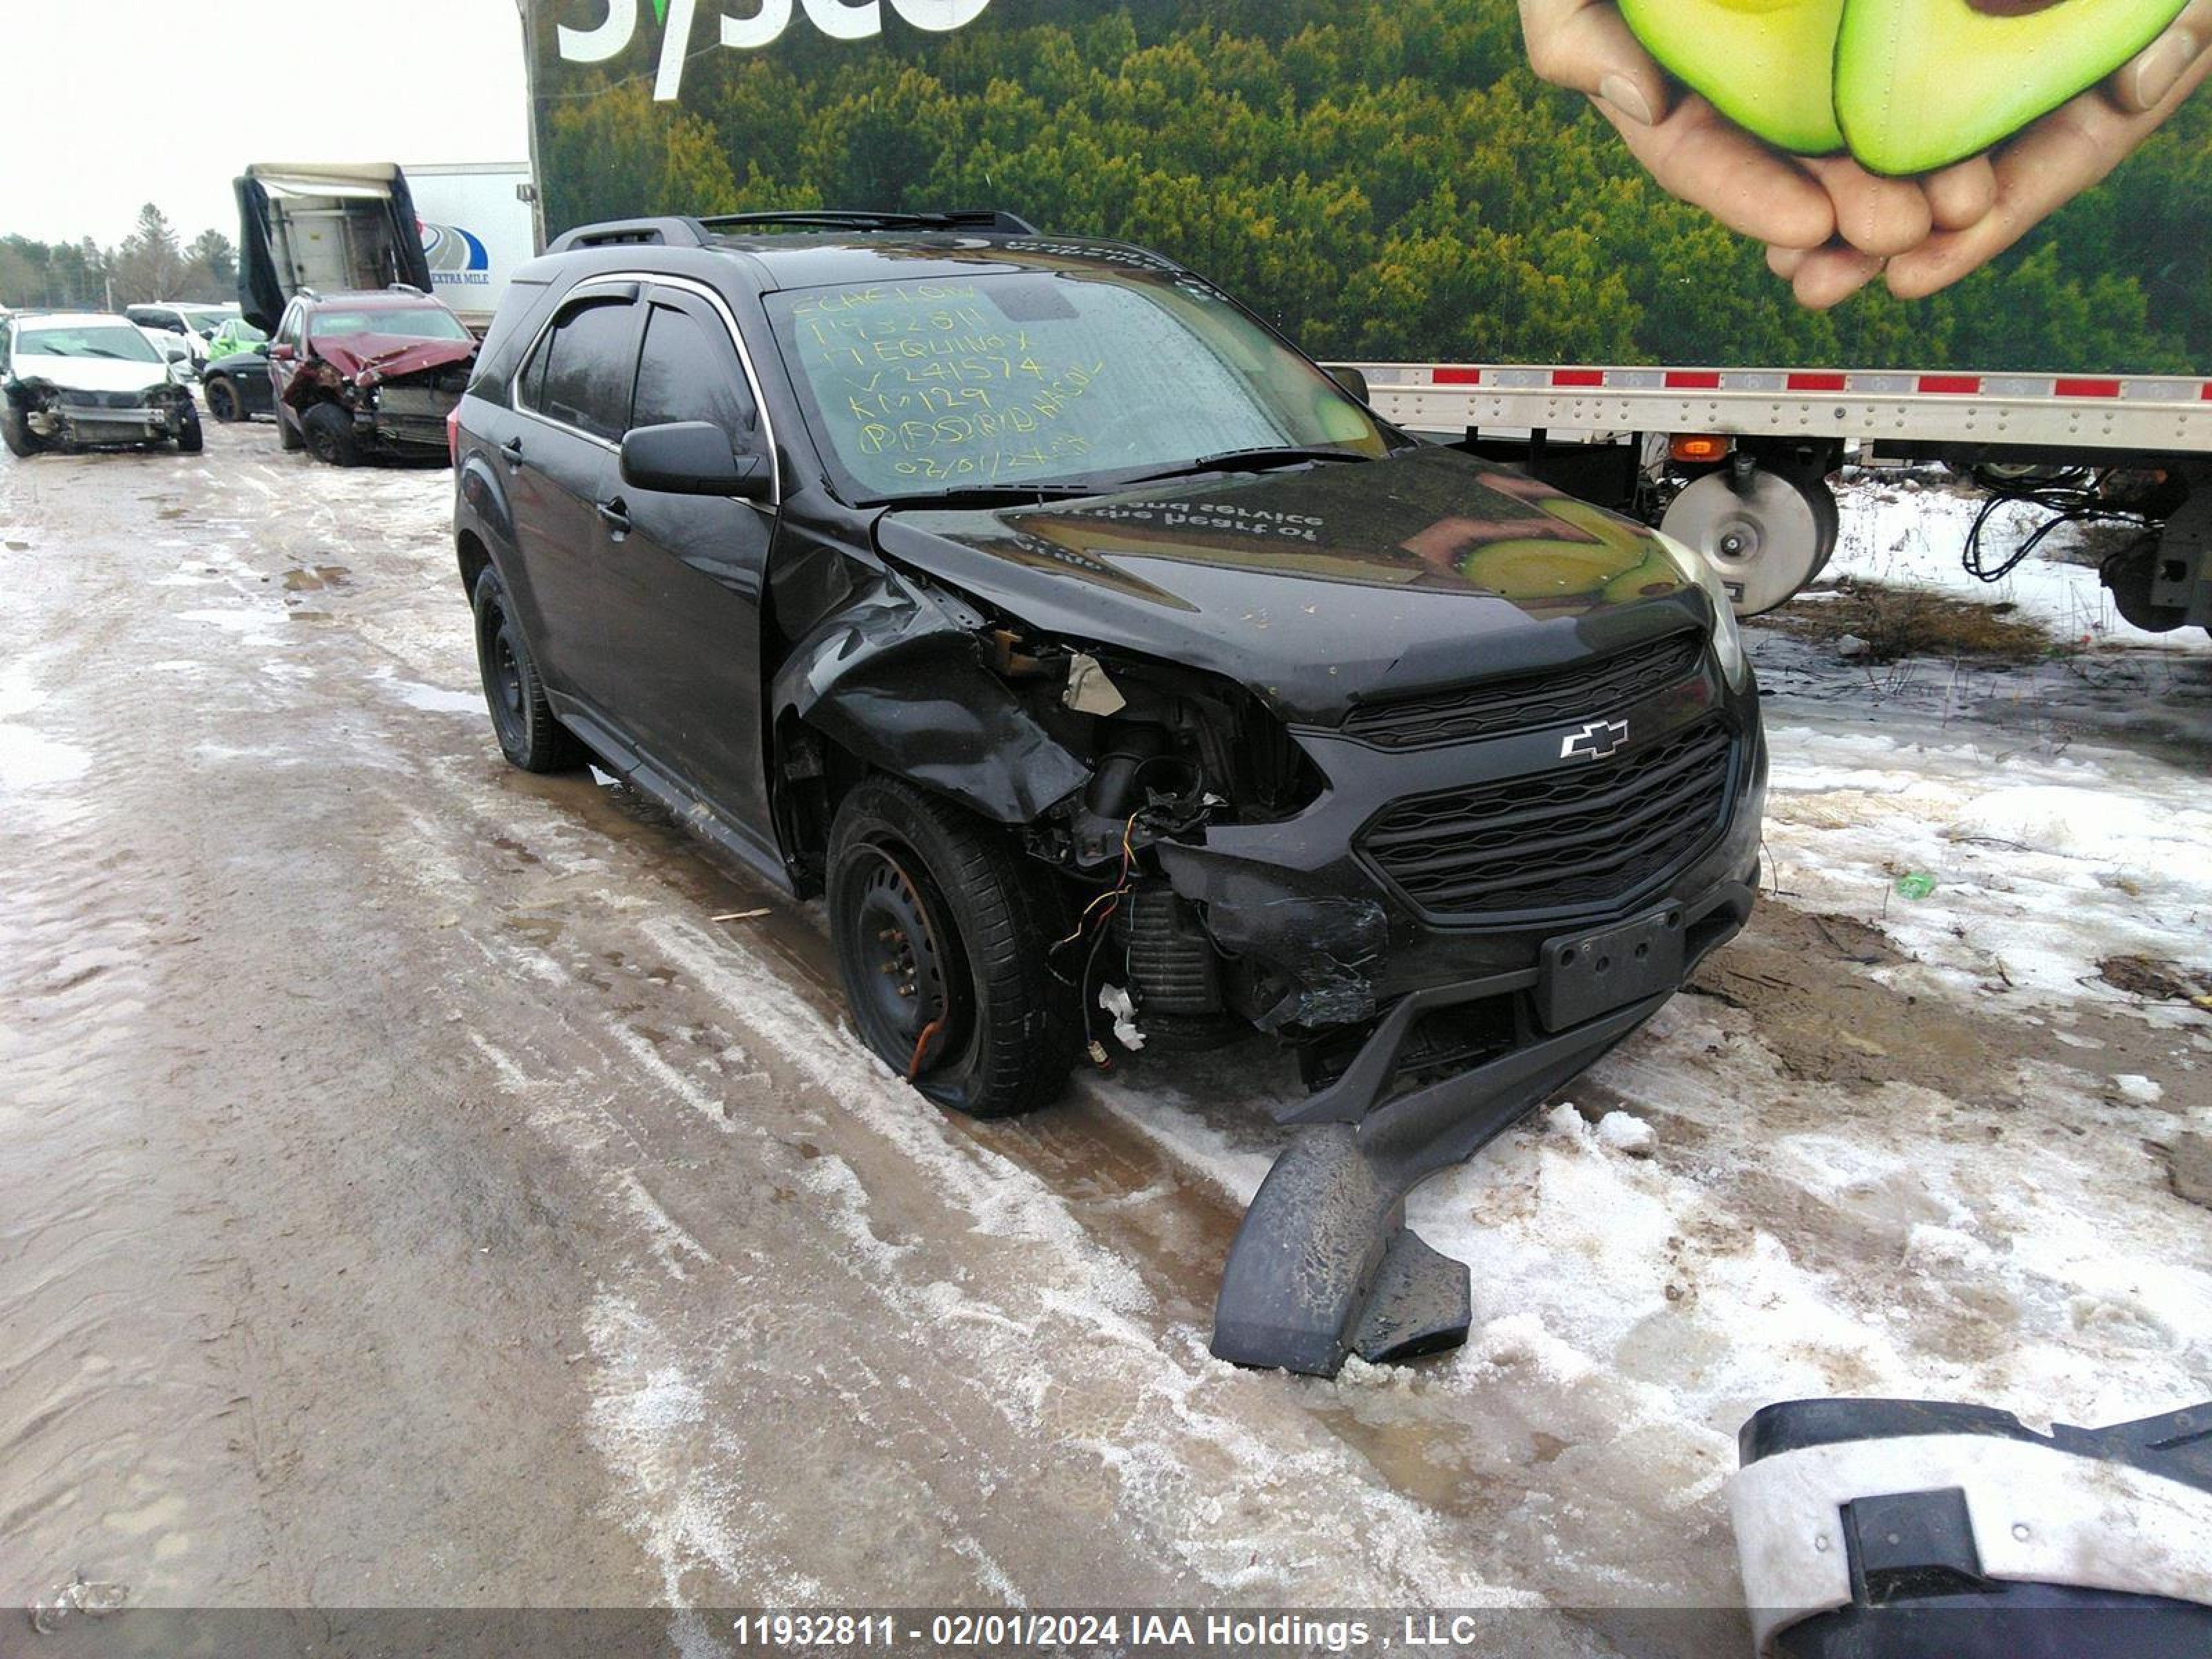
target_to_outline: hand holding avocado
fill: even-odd
[[[1520,0],[1531,65],[1545,78],[1589,94],[1662,186],[1770,246],[1769,263],[1809,307],[1832,305],[1885,270],[1900,298],[1930,294],[1977,269],[2066,200],[2106,174],[2211,71],[2212,0]]]

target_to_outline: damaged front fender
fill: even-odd
[[[775,678],[775,703],[780,720],[787,712],[860,761],[958,801],[993,821],[1012,825],[1031,823],[1087,784],[1091,769],[1051,736],[987,665],[977,634],[932,595],[887,570],[861,587],[798,643]]]

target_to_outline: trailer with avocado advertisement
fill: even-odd
[[[535,150],[548,235],[592,220],[808,207],[1006,210],[1055,234],[1120,239],[1159,249],[1221,285],[1317,358],[1359,368],[1377,411],[1412,428],[1522,464],[1582,495],[1638,512],[1716,558],[1747,613],[1778,605],[1817,575],[1837,533],[1830,479],[1848,457],[1942,461],[2061,513],[2106,515],[2141,528],[2103,568],[2128,620],[2151,629],[2212,625],[2212,291],[2203,273],[2212,228],[2211,8],[2199,0],[525,0]]]

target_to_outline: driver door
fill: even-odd
[[[775,507],[738,499],[669,494],[629,485],[616,471],[601,517],[615,526],[603,553],[605,647],[627,690],[638,737],[647,751],[705,795],[772,860],[775,842],[763,761],[762,601],[769,550],[777,521]],[[726,434],[734,455],[770,465],[763,418],[729,322],[715,304],[691,290],[657,286],[650,290],[628,425],[631,428],[682,422],[708,422]]]

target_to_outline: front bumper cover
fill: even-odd
[[[1456,1006],[1514,992],[1533,981],[1534,970],[1428,988],[1400,1000],[1336,1082],[1279,1115],[1301,1129],[1265,1180],[1232,1242],[1217,1304],[1212,1352],[1235,1364],[1333,1376],[1352,1352],[1376,1364],[1437,1351],[1463,1342],[1472,1318],[1468,1268],[1431,1249],[1404,1227],[1404,1200],[1423,1180],[1467,1158],[1635,1030],[1672,997],[1672,988],[1634,1000],[1558,1033],[1540,1036],[1454,1076],[1390,1094],[1421,1019]],[[1755,902],[1755,868],[1744,880],[1717,884],[1686,913],[1693,951],[1688,967],[1745,925]]]
[[[1463,1341],[1472,1317],[1468,1268],[1434,1252],[1404,1227],[1405,1199],[1420,1182],[1468,1157],[1593,1063],[1662,1008],[1699,961],[1746,925],[1755,902],[1767,763],[1753,700],[1731,699],[1739,747],[1725,817],[1674,872],[1633,888],[1622,902],[1443,927],[1409,906],[1336,832],[1299,822],[1209,833],[1206,846],[1162,843],[1160,861],[1179,895],[1199,907],[1218,946],[1260,961],[1288,990],[1259,1023],[1278,1031],[1380,1021],[1332,1083],[1277,1113],[1298,1131],[1254,1199],[1231,1249],[1216,1307],[1212,1352],[1239,1364],[1333,1376],[1353,1352],[1375,1363],[1437,1351]],[[1632,978],[1622,1000],[1592,996],[1585,981],[1559,995],[1565,945],[1626,937],[1653,915],[1680,926],[1663,972]],[[1486,1003],[1498,1036],[1468,1064],[1437,1079],[1425,1070],[1419,1036],[1427,1023]],[[1498,762],[1495,744],[1431,763],[1449,782],[1455,766],[1478,776]],[[1346,820],[1376,799],[1370,790],[1317,816]]]

